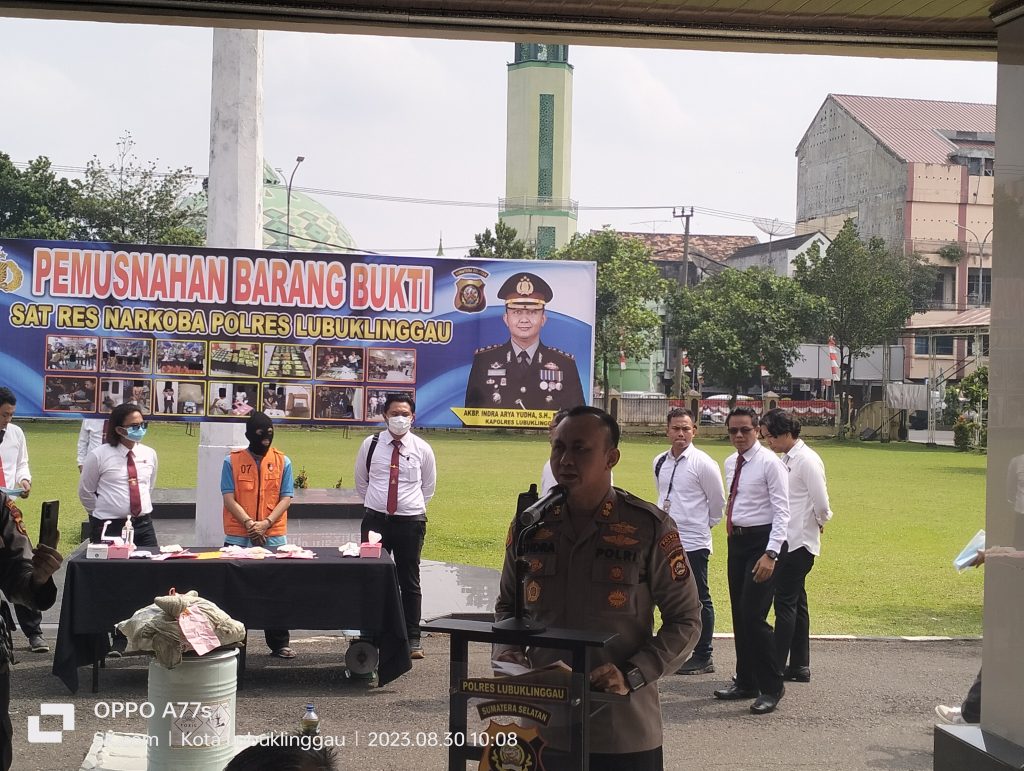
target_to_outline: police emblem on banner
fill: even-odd
[[[484,279],[488,277],[489,273],[482,269],[474,267],[464,267],[453,271],[452,275],[456,278],[454,306],[456,310],[466,313],[477,313],[483,311],[486,307],[486,299]]]
[[[0,248],[0,291],[7,292],[14,292],[18,290],[23,282],[24,275],[21,269],[14,260],[9,258],[4,250]]]
[[[536,728],[525,728],[513,723],[502,724],[491,721],[484,732],[491,738],[484,750],[479,767],[479,771],[545,771],[541,755],[545,743]]]

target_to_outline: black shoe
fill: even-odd
[[[706,658],[701,657],[691,656],[676,673],[680,675],[693,675],[715,673],[715,668],[713,661],[710,657]]]
[[[810,682],[811,677],[809,667],[788,667],[784,673],[784,680],[794,682],[801,682],[803,683]]]
[[[759,694],[757,690],[742,688],[734,684],[726,688],[713,691],[715,698],[723,700],[730,700],[751,699],[758,698]]]
[[[761,694],[750,707],[751,713],[759,715],[764,714],[768,714],[774,711],[785,692],[785,688],[783,687],[777,695]]]

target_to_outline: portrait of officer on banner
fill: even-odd
[[[479,349],[475,353],[467,385],[465,406],[471,408],[491,408],[537,410],[555,410],[572,407],[585,403],[576,360],[572,355],[543,344],[540,339],[541,331],[547,320],[546,307],[553,297],[552,289],[544,279],[532,273],[519,272],[510,276],[499,289],[498,297],[505,302],[504,322],[510,332],[510,339],[503,343]]]

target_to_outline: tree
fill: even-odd
[[[64,178],[58,178],[52,169],[49,159],[42,156],[30,162],[24,171],[18,169],[7,154],[0,152],[0,237],[62,240],[78,238],[81,234],[80,211],[80,196],[76,186]]]
[[[87,237],[91,240],[114,242],[148,244],[199,245],[205,243],[205,233],[201,225],[202,217],[193,199],[194,178],[190,167],[186,167],[165,173],[157,172],[156,162],[141,163],[133,152],[134,142],[127,132],[117,143],[118,153],[114,163],[104,166],[95,155],[87,165],[83,180],[76,183],[82,195],[82,216],[87,225]]]
[[[669,328],[672,335],[702,367],[706,378],[728,389],[734,406],[736,396],[750,381],[758,379],[762,365],[775,377],[783,377],[799,356],[799,345],[817,330],[824,311],[822,301],[806,292],[793,280],[760,267],[747,270],[727,270],[706,280],[694,287],[680,287],[674,294],[670,303]]]
[[[551,254],[548,258],[558,260],[591,261],[597,263],[597,281],[595,335],[595,356],[601,365],[601,380],[604,393],[608,394],[609,374],[609,361],[617,360],[621,354],[637,359],[646,357],[653,351],[660,339],[661,321],[655,309],[656,303],[663,301],[668,291],[668,286],[650,259],[650,250],[639,240],[624,237],[610,228],[584,235],[575,234],[569,244]]]
[[[873,238],[866,244],[860,239],[854,222],[849,218],[823,255],[816,243],[794,259],[795,277],[803,289],[824,299],[827,305],[821,340],[834,336],[839,355],[841,382],[846,392],[850,393],[853,361],[867,355],[870,347],[887,343],[898,338],[907,321],[916,309],[926,307],[935,283],[935,270],[924,264],[918,255],[905,255],[889,251],[881,239]]]
[[[489,228],[474,237],[476,245],[468,251],[468,256],[475,258],[498,259],[536,259],[537,255],[534,246],[518,239],[516,229],[498,219],[493,235]]]

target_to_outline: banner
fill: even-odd
[[[295,424],[365,424],[378,422],[388,393],[407,392],[416,400],[416,423],[426,427],[498,426],[546,426],[554,410],[591,401],[596,272],[594,263],[396,257],[0,239],[0,372],[0,382],[16,392],[19,417],[101,417],[123,401],[139,404],[147,416],[170,420],[241,420],[254,409]]]

